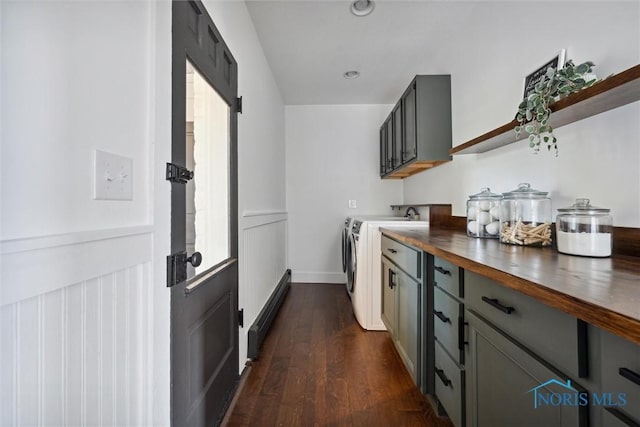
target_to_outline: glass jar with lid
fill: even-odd
[[[558,209],[558,214],[556,218],[556,238],[558,251],[566,254],[593,257],[607,257],[611,255],[612,249],[612,238],[613,220],[609,209],[592,206],[589,199],[576,199],[575,203],[569,207]]]
[[[520,183],[517,189],[503,194],[503,198],[501,202],[500,223],[500,241],[504,243],[525,246],[550,246],[552,241],[551,232],[551,199],[547,196],[548,192],[532,189],[529,183]]]
[[[500,225],[499,221],[500,215],[500,201],[503,195],[493,193],[488,188],[482,188],[479,193],[469,196],[467,203],[467,235],[472,237],[485,238],[498,238],[500,229]]]

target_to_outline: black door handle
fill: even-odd
[[[507,314],[511,314],[515,311],[514,307],[505,306],[501,304],[500,304],[498,299],[492,299],[485,296],[482,296],[482,301],[503,312]]]
[[[640,374],[637,373],[627,368],[619,368],[619,374],[625,378],[638,385],[640,385]]]
[[[389,287],[391,290],[395,286],[394,279],[395,273],[393,270],[389,269],[388,271],[389,273],[389,278],[388,276],[389,282]]]
[[[202,260],[202,256],[200,252],[194,252],[191,256],[186,259],[186,262],[190,263],[193,267],[197,267],[201,264]]]
[[[451,273],[450,271],[445,269],[442,267],[438,266],[434,266],[434,269],[442,274],[447,275],[451,275]]]
[[[435,368],[435,371],[438,376],[442,382],[445,386],[449,386],[451,383],[451,382],[446,376],[443,370],[441,369]]]
[[[396,250],[392,248],[387,248],[387,250],[393,254],[397,253],[397,250]]]
[[[434,313],[442,322],[447,323],[451,323],[450,318],[449,318],[440,311],[435,311]]]

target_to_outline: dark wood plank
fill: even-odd
[[[294,283],[265,341],[259,360],[251,362],[251,368],[224,425],[233,426],[409,426],[451,426],[449,420],[437,417],[428,401],[413,384],[409,375],[396,352],[387,332],[362,330],[356,321],[344,285]]]
[[[554,128],[562,126],[606,111],[640,100],[640,65],[637,65],[620,73],[616,74],[601,81],[588,88],[559,100],[550,106],[553,113],[548,121]],[[519,123],[514,119],[508,123],[453,148],[448,153],[452,155],[457,154],[480,153],[484,152],[525,139],[527,135],[523,132],[517,138],[514,129]],[[514,105],[514,116],[516,110]]]
[[[590,258],[560,254],[551,248],[522,247],[502,244],[495,239],[476,239],[467,237],[465,233],[449,229],[431,229],[422,230],[396,229],[383,229],[384,233],[398,240],[450,261],[464,268],[492,279],[505,286],[519,291],[555,308],[636,343],[640,345],[640,257],[614,256],[610,258]]]

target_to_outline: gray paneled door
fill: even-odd
[[[172,12],[172,163],[193,172],[193,178],[171,183],[171,245],[173,254],[186,254],[168,267],[168,279],[178,277],[171,289],[171,417],[173,426],[211,426],[219,424],[235,389],[238,378],[238,313],[237,206],[237,65],[201,1],[173,1]]]

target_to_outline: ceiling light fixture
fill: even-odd
[[[351,3],[350,10],[354,15],[361,17],[369,15],[375,8],[375,4],[373,0],[356,0]]]
[[[358,71],[354,70],[349,70],[351,71],[348,71],[343,74],[344,78],[349,79],[354,79],[359,77],[360,75],[360,73]]]

